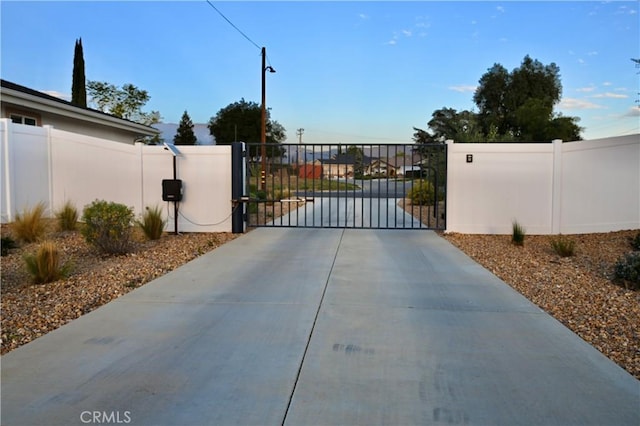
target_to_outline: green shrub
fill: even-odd
[[[145,212],[142,216],[142,220],[136,222],[143,232],[146,237],[151,240],[158,240],[162,235],[167,222],[162,216],[162,212],[160,206],[156,206],[152,208],[146,207]]]
[[[631,239],[631,245],[634,250],[640,250],[640,231],[635,237]]]
[[[22,213],[16,214],[16,218],[13,229],[18,239],[28,242],[34,242],[40,239],[44,234],[46,230],[46,226],[44,220],[45,204],[41,202],[31,209],[25,208]]]
[[[526,233],[526,229],[520,224],[516,221],[515,220],[512,224],[512,243],[519,246],[523,246],[524,244],[525,237]]]
[[[414,183],[412,187],[409,191],[407,195],[411,201],[412,205],[433,205],[435,198],[435,193],[434,188],[431,182],[424,180],[419,180]]]
[[[56,212],[56,217],[58,221],[58,226],[60,230],[65,231],[72,231],[77,228],[78,216],[78,212],[75,206],[68,200],[60,210]]]
[[[59,252],[53,242],[46,241],[40,245],[35,255],[31,254],[25,255],[24,258],[28,272],[32,276],[34,283],[39,284],[52,282],[67,276],[71,269],[71,263],[67,262],[61,265]]]
[[[258,190],[255,195],[258,200],[267,200],[268,196],[267,191],[262,190]]]
[[[626,289],[640,290],[640,252],[631,252],[633,253],[628,253],[616,263],[614,271],[616,281],[622,284]]]
[[[109,254],[120,254],[128,252],[131,248],[132,244],[131,237],[132,232],[133,210],[125,205],[101,200],[96,200],[84,208],[82,219],[84,225],[81,229],[82,234],[88,243],[93,245],[102,251]]]
[[[552,237],[550,241],[553,251],[561,257],[569,257],[575,255],[575,241],[572,240],[562,235],[558,235],[560,236],[554,238]]]
[[[273,195],[273,199],[275,200],[279,200],[286,199],[291,197],[291,191],[288,189],[281,188],[279,189],[274,190]]]
[[[6,256],[9,254],[9,250],[13,249],[17,247],[16,243],[11,237],[7,236],[8,237],[2,237],[1,240],[0,246],[1,256]]]

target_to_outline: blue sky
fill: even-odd
[[[259,103],[261,90],[261,46],[266,46],[269,63],[278,72],[267,75],[267,104],[276,120],[286,128],[289,143],[297,142],[296,129],[304,128],[303,142],[360,143],[411,142],[414,127],[426,128],[434,110],[441,108],[474,109],[473,94],[479,79],[495,62],[514,70],[527,54],[545,64],[556,63],[560,68],[564,96],[556,111],[581,118],[584,139],[640,133],[640,110],[637,104],[640,75],[630,58],[640,58],[639,6],[637,1],[590,2],[522,1],[309,2],[305,1],[272,2],[216,1],[211,2],[252,41],[240,34],[205,1],[73,2],[43,1],[1,1],[1,78],[66,98],[70,97],[75,38],[83,38],[86,78],[120,85],[130,83],[148,91],[152,98],[144,110],[158,110],[166,122],[177,123],[186,109],[194,122],[206,122],[222,108],[242,98]]]

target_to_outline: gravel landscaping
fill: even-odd
[[[499,277],[640,380],[640,291],[630,291],[612,282],[614,264],[623,255],[631,250],[629,240],[639,232],[634,230],[608,233],[568,236],[576,242],[576,256],[562,258],[552,251],[549,236],[527,236],[523,247],[512,245],[509,235],[477,235],[445,234],[441,235]],[[47,239],[55,242],[62,254],[62,259],[73,261],[72,274],[65,279],[42,285],[33,285],[24,266],[23,254],[36,252],[37,243],[23,244],[2,258],[0,265],[2,302],[1,334],[2,342],[0,351],[4,354],[75,319],[120,296],[239,236],[225,233],[190,233],[179,235],[166,234],[158,241],[146,241],[138,235],[133,251],[126,255],[104,256],[88,245],[78,231],[48,232]],[[2,236],[11,235],[10,226],[2,225]]]

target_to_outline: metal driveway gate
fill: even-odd
[[[233,198],[241,198],[245,207],[241,213],[236,212],[236,217],[244,219],[248,227],[301,227],[391,229],[445,229],[446,213],[446,144],[417,145],[413,144],[363,144],[353,145],[331,144],[267,144],[263,146],[259,144],[243,144],[244,187],[241,192],[237,182]]]

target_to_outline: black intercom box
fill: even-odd
[[[169,201],[178,202],[182,200],[182,180],[178,179],[163,179],[162,182],[162,197],[163,201]]]

